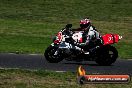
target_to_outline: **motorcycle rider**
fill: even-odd
[[[81,20],[80,21],[80,28],[74,29],[74,31],[83,31],[82,40],[83,38],[83,43],[76,43],[77,46],[82,47],[83,47],[84,51],[86,51],[93,47],[94,47],[95,43],[100,43],[98,44],[102,43],[100,34],[99,33],[96,28],[92,25],[90,19],[89,18],[85,18]]]

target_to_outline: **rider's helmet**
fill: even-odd
[[[88,18],[83,18],[85,19],[80,20],[80,26],[83,30],[83,28],[87,28],[90,24],[90,19]]]

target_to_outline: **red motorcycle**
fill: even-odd
[[[123,37],[116,34],[106,34],[101,37],[101,39],[103,43],[100,43],[97,41],[92,44],[93,45],[90,49],[85,52],[83,47],[79,47],[79,46],[72,43],[71,42],[71,37],[67,36],[69,35],[64,35],[61,30],[60,32],[57,33],[59,34],[57,34],[55,39],[53,39],[53,43],[46,49],[44,55],[47,61],[51,63],[57,63],[63,60],[64,59],[68,61],[75,61],[79,62],[84,61],[95,61],[97,64],[102,65],[110,65],[115,62],[118,57],[118,53],[117,49],[113,46],[112,45],[112,44],[117,43],[118,43],[118,41]],[[81,32],[75,33],[72,34],[72,38],[75,42],[80,43],[82,43],[83,39],[82,41],[82,36],[83,32],[79,31]]]

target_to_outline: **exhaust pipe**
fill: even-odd
[[[122,39],[122,36],[119,36],[119,40]]]

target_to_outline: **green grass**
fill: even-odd
[[[118,33],[123,36],[123,38],[119,43],[115,45],[117,48],[119,52],[119,56],[123,58],[131,58],[132,56],[132,35],[132,29],[131,31],[132,25],[132,1],[130,0],[77,0],[26,0],[0,0],[0,52],[10,52],[31,53],[43,53],[46,48],[52,42],[51,40],[51,36],[58,32],[62,28],[68,23],[72,23],[73,24],[73,28],[75,28],[79,27],[79,21],[81,18],[89,16],[91,18],[92,22],[101,33],[101,34],[110,33]]]
[[[67,72],[65,73],[58,73],[50,71],[39,70],[33,71],[28,70],[12,69],[0,69],[0,88],[63,88],[61,87],[66,88],[83,88],[81,87],[86,88],[130,88],[132,86],[132,82],[131,82],[128,84],[91,84],[81,85],[77,84],[76,75],[76,73]]]

